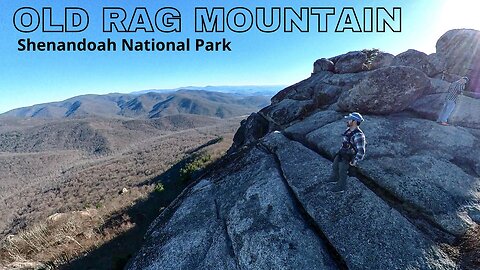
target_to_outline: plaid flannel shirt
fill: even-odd
[[[356,133],[351,137],[351,139],[350,143],[355,146],[356,152],[355,158],[354,158],[356,162],[363,160],[365,155],[366,138],[363,132],[360,128],[356,128],[361,131]],[[347,136],[344,136],[343,139],[344,142],[348,141]],[[348,127],[346,131],[350,130],[349,129]]]
[[[456,81],[452,83],[451,83],[448,90],[446,98],[446,100],[450,100],[455,102],[455,104],[458,100],[459,95],[465,90],[465,84],[461,83],[459,82],[461,81]]]

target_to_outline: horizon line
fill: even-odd
[[[198,88],[219,87],[217,88],[224,87],[287,87],[287,84],[257,84],[259,85],[251,84],[246,85],[216,85],[196,86],[192,85],[188,86],[184,86],[172,88],[156,88],[140,90],[136,90],[131,92],[112,92],[103,94],[87,93],[73,96],[60,100],[55,100],[38,103],[13,108],[4,110],[0,110],[0,114],[8,113],[13,110],[22,109],[34,106],[43,105],[51,103],[63,102],[69,99],[79,97],[92,95],[93,96],[100,96],[116,94],[131,95],[146,93],[150,93],[147,91],[178,91],[187,88]],[[198,90],[209,91],[204,89],[187,89],[189,90],[196,91]],[[219,92],[217,91],[211,90],[211,92]]]

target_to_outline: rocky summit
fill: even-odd
[[[429,55],[411,49],[396,56],[377,50],[357,51],[315,61],[314,70],[310,77],[281,91],[271,99],[271,104],[244,120],[234,139],[234,143],[226,156],[182,193],[151,225],[143,247],[129,263],[127,269],[439,269],[480,269],[478,236],[473,236],[477,249],[465,250],[459,243],[479,227],[480,219],[480,112],[478,60],[480,56],[480,31],[461,29],[448,31],[437,42],[437,52]],[[328,180],[332,169],[332,161],[341,144],[341,135],[346,127],[343,116],[352,111],[361,112],[366,120],[361,126],[367,138],[366,156],[348,178],[346,192],[332,192]],[[466,75],[472,78],[466,93],[461,96],[449,126],[442,126],[435,121],[451,82]]]

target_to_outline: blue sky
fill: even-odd
[[[469,28],[480,29],[480,21],[477,14],[479,5],[476,0],[379,0],[265,1],[236,0],[222,1],[215,0],[205,1],[111,1],[32,1],[0,0],[0,112],[19,107],[40,103],[61,100],[77,95],[91,93],[101,94],[115,92],[129,92],[148,89],[171,88],[193,85],[197,86],[216,85],[289,85],[308,77],[317,58],[334,56],[349,51],[367,48],[377,48],[394,54],[398,54],[411,48],[430,53],[435,52],[435,42],[447,30],[455,28]],[[365,6],[390,8],[395,6],[402,7],[402,33],[335,33],[331,30],[327,33],[289,33],[279,32],[266,34],[253,29],[245,33],[194,33],[194,8],[200,6],[221,6],[229,9],[238,6],[246,6],[252,10],[256,7],[335,7],[339,14],[344,6],[354,6],[361,15]],[[220,40],[225,37],[232,42],[232,52],[159,52],[153,53],[127,52],[75,52],[65,53],[37,52],[17,52],[17,39],[30,38],[34,40],[78,40],[85,38],[94,41],[104,40],[109,37],[118,40],[125,38],[140,40],[153,38],[163,41],[202,38],[208,40]],[[107,34],[102,32],[102,10],[104,6],[124,7],[131,15],[134,8],[144,6],[154,13],[163,6],[172,6],[180,10],[182,17],[182,33],[121,33]],[[77,6],[86,9],[90,16],[91,23],[86,31],[74,34],[37,32],[26,34],[18,32],[13,25],[13,16],[16,10],[25,6],[31,6],[36,8],[53,7],[54,19],[58,22],[65,6]],[[330,25],[335,23],[338,15],[331,18]]]

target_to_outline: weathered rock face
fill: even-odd
[[[310,112],[315,108],[314,101],[310,100],[295,100],[286,98],[276,104],[267,107],[261,110],[260,113],[270,119],[277,125],[284,125],[293,121]]]
[[[427,58],[428,62],[432,64],[435,70],[439,72],[440,73],[446,72],[446,62],[444,58],[440,55],[436,53],[433,53],[427,56],[429,57]]]
[[[336,263],[330,255],[325,243],[303,217],[278,168],[273,156],[257,148],[253,148],[236,162],[231,163],[218,174],[204,179],[173,205],[152,224],[147,242],[127,269],[337,269]]]
[[[392,208],[365,185],[356,179],[350,178],[348,191],[342,195],[332,193],[326,184],[331,168],[331,162],[297,142],[289,140],[279,133],[268,134],[261,143],[267,146],[276,157],[287,182],[308,213],[326,235],[331,244],[344,259],[348,269],[365,269],[365,265],[370,269],[405,269],[409,267],[416,269],[454,269],[455,265],[448,256],[405,217],[399,212]],[[381,243],[381,248],[376,245]]]
[[[455,109],[449,119],[449,122],[455,125],[460,125],[465,127],[478,128],[480,125],[480,119],[478,109],[480,109],[480,99],[464,96],[460,96],[459,100]],[[420,117],[436,121],[445,101],[446,94],[439,94],[427,95],[418,99],[409,106],[408,110],[413,112]]]
[[[389,67],[376,70],[372,72],[363,80],[353,88],[351,90],[343,92],[339,98],[338,105],[341,110],[346,111],[356,111],[362,113],[383,114],[387,114],[401,111],[408,107],[412,102],[418,98],[431,87],[429,79],[421,72],[415,68],[398,66],[399,67]]]
[[[356,73],[336,74],[326,71],[313,74],[309,78],[286,88],[277,93],[271,100],[273,105],[285,99],[302,100],[312,100],[316,97],[327,93],[331,98],[322,102],[322,104],[330,104],[336,101],[336,99],[342,91],[350,89],[366,78],[372,71],[368,71]]]
[[[335,72],[338,73],[354,73],[362,71],[367,69],[366,68],[365,64],[367,61],[367,55],[364,53],[360,51],[353,51],[342,55],[335,59]]]
[[[456,111],[450,119],[452,126],[442,126],[435,122],[450,84],[440,76],[428,78],[429,69],[413,66],[387,66],[388,61],[373,69],[375,58],[368,54],[368,71],[351,68],[349,73],[335,73],[319,64],[318,69],[311,77],[284,89],[272,98],[272,104],[245,120],[235,136],[233,145],[223,163],[189,188],[156,219],[146,237],[146,244],[130,263],[127,269],[433,269],[479,269],[478,267],[464,268],[457,255],[452,256],[456,241],[480,224],[480,106],[480,99],[461,95]],[[346,125],[343,115],[350,111],[362,112],[366,120],[361,126],[367,137],[366,155],[348,179],[347,190],[343,193],[333,193],[327,181],[331,173],[332,160],[339,148]],[[355,57],[343,55],[331,59],[335,67],[360,62],[360,56],[355,53]],[[440,62],[432,64],[437,70]]]
[[[447,93],[450,83],[444,80],[438,79],[430,79],[431,85],[432,85],[431,92],[428,93],[436,94],[443,93]]]
[[[356,85],[367,77],[372,71],[365,71],[363,72],[354,73],[338,74],[333,74],[330,76],[323,77],[321,81],[324,83],[341,87],[345,90],[351,89],[352,87]]]
[[[324,111],[320,111],[314,114],[300,122],[297,123],[285,129],[285,132],[290,136],[298,140],[302,140],[305,134],[307,134],[327,124],[338,120],[343,119],[343,115],[335,111],[326,110]]]
[[[454,30],[447,31],[437,42],[436,47],[436,53],[444,59],[447,72],[463,76],[468,75],[475,78],[479,74],[480,70],[478,64],[478,60],[480,60],[480,31],[469,29],[458,29]]]
[[[269,124],[263,117],[256,113],[252,113],[247,119],[241,122],[241,126],[234,136],[233,141],[233,147],[239,147],[253,142],[264,136],[268,132]]]
[[[322,58],[315,61],[314,66],[313,73],[317,73],[323,71],[328,71],[333,72],[335,69],[334,63],[330,60],[325,58]]]
[[[274,106],[280,102],[285,99],[290,99],[300,101],[313,101],[316,107],[322,106],[328,104],[334,103],[344,88],[331,84],[323,82],[326,78],[320,75],[321,76],[313,76],[310,78],[301,82],[286,88],[280,92],[272,98],[272,106]]]
[[[241,157],[219,171],[206,177],[184,194],[153,223],[148,234],[147,242],[126,269],[364,269],[368,267],[372,269],[457,269],[456,265],[428,234],[411,222],[410,216],[394,208],[364,184],[355,178],[350,178],[348,191],[342,194],[329,192],[330,185],[326,183],[330,172],[331,162],[299,143],[288,139],[279,133],[271,133]]]
[[[368,157],[359,167],[361,174],[401,201],[406,202],[432,220],[445,231],[453,235],[460,236],[478,221],[474,221],[480,207],[480,182],[478,178],[480,174],[480,157],[476,153],[479,149],[478,145],[480,139],[466,129],[458,129],[454,127],[444,127],[432,121],[420,119],[401,117],[387,117],[369,116],[364,124],[363,129],[367,137],[367,151]],[[341,120],[325,124],[313,131],[304,135],[305,142],[329,157],[333,157],[339,147],[341,137],[334,134],[341,134],[345,127],[345,121]],[[289,128],[288,133],[296,131],[296,125]],[[301,138],[297,132],[296,137]],[[474,213],[471,217],[470,212]]]
[[[407,66],[416,68],[420,70],[428,76],[432,77],[441,72],[443,70],[437,70],[434,65],[430,63],[429,58],[425,53],[411,49],[398,55],[394,58],[391,64],[393,66]]]
[[[395,56],[389,53],[381,52],[377,52],[369,66],[369,70],[373,70],[386,67],[391,66],[394,58]]]

